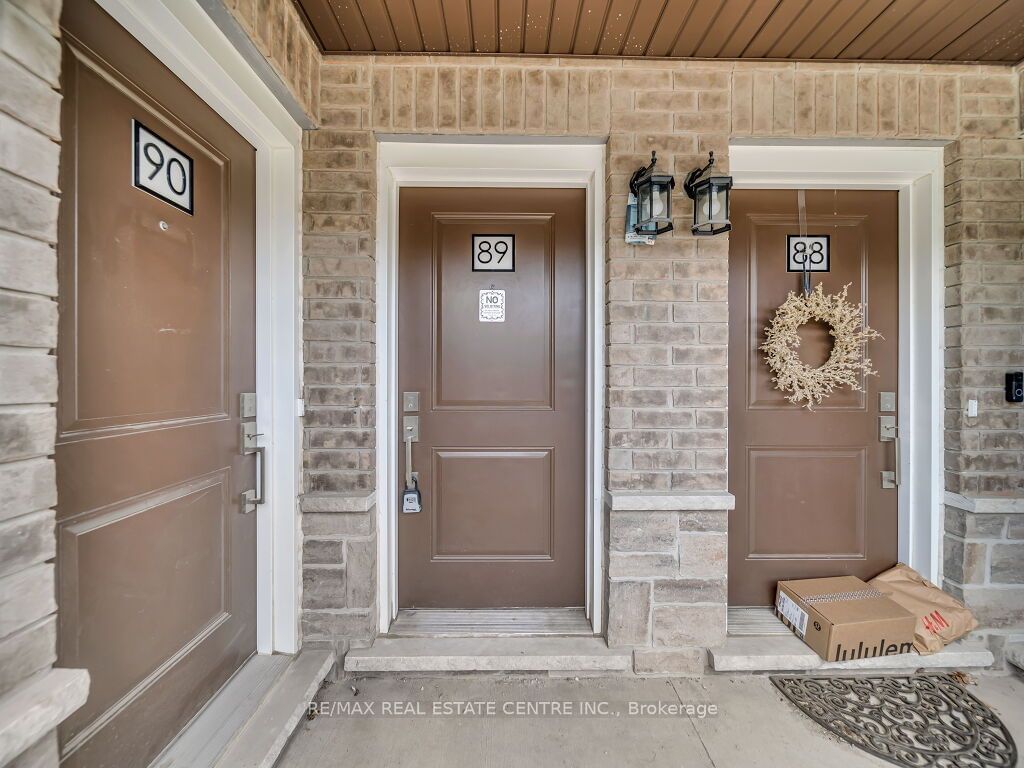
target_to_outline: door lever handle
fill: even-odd
[[[412,444],[419,440],[419,416],[405,416],[403,420],[403,437],[405,445],[405,484],[403,492],[401,509],[403,513],[419,513],[422,509],[422,500],[421,493],[418,487],[418,479],[413,471]]]
[[[405,443],[406,456],[405,467],[405,488],[413,488],[412,443],[419,441],[419,416],[405,416],[403,419],[403,439]]]
[[[257,506],[266,503],[265,491],[266,483],[266,474],[265,447],[258,447],[249,452],[256,454],[258,485],[257,489],[251,489],[244,491],[241,495],[241,505],[243,514],[247,514],[255,511]]]
[[[894,483],[897,487],[901,485],[902,481],[902,476],[901,463],[902,465],[900,438],[897,436],[892,439],[894,447],[894,457],[895,461],[894,466]]]
[[[242,455],[256,454],[258,483],[257,488],[244,491],[241,495],[242,507],[242,512],[246,514],[255,511],[255,507],[266,502],[265,492],[266,482],[266,468],[265,447],[256,445],[257,440],[263,433],[255,432],[255,422],[243,422],[241,426]]]
[[[894,470],[881,472],[882,488],[896,488],[902,483],[901,453],[901,447],[898,429],[895,416],[879,416],[879,441],[884,442],[892,442],[894,447]]]
[[[266,470],[265,447],[259,446],[254,451],[256,457],[258,470],[257,474],[258,478],[258,483],[257,494],[253,502],[257,505],[265,503]]]

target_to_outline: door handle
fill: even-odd
[[[243,455],[255,454],[257,463],[257,488],[244,491],[241,495],[242,514],[253,513],[258,505],[265,503],[266,471],[265,447],[256,445],[257,440],[263,433],[255,432],[256,426],[254,422],[243,422],[240,427],[241,435],[241,451]]]
[[[895,416],[879,416],[879,441],[884,442],[892,442],[894,447],[894,471],[881,471],[881,484],[883,489],[897,488],[902,483],[901,456],[901,446]]]
[[[405,488],[413,488],[413,483],[414,477],[412,455],[412,443],[419,441],[419,416],[405,416],[403,419],[403,437],[405,444],[406,455],[405,468]]]
[[[256,454],[258,483],[257,489],[250,489],[242,493],[242,511],[245,515],[256,510],[256,506],[266,503],[265,493],[266,475],[265,447],[259,446],[249,452]]]
[[[412,444],[419,440],[419,416],[404,416],[403,421],[403,435],[406,453],[405,460],[405,484],[403,492],[401,509],[403,513],[419,513],[422,509],[422,500],[421,493],[418,487],[418,479],[413,471]]]

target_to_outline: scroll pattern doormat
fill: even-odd
[[[951,768],[1011,768],[1017,764],[1017,747],[1007,728],[991,709],[968,692],[949,675],[917,675],[906,677],[880,676],[872,677],[771,676],[772,683],[805,714],[834,734],[862,750],[900,766]]]

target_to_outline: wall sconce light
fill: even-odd
[[[653,173],[657,162],[656,153],[652,151],[650,164],[635,171],[629,182],[630,198],[627,206],[626,241],[651,244],[656,236],[670,231],[674,228],[671,219],[671,193],[675,183],[673,175]]]
[[[709,154],[709,163],[702,168],[695,169],[688,174],[684,183],[684,192],[694,201],[692,234],[702,236],[710,236],[729,231],[732,227],[729,218],[729,191],[732,186],[732,176],[703,176],[714,164],[714,154],[712,150]]]

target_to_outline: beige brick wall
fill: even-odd
[[[1017,126],[1017,75],[1009,67],[755,64],[511,58],[493,59],[438,57],[342,58],[327,58],[322,71],[322,130],[307,135],[304,215],[306,273],[308,420],[307,491],[335,492],[368,490],[373,484],[372,390],[374,142],[371,132],[522,134],[608,136],[608,488],[726,489],[725,457],[727,236],[699,240],[688,234],[689,201],[677,192],[677,231],[652,248],[624,246],[621,238],[627,179],[653,148],[679,179],[713,150],[726,170],[730,136],[956,139],[949,149],[948,202],[950,341],[949,486],[952,490],[1007,493],[1021,490],[1020,409],[1006,409],[998,402],[1002,367],[1021,363],[1020,207],[1024,197]],[[982,399],[982,419],[961,432],[956,407],[971,392]]]
[[[701,239],[689,236],[690,201],[676,191],[676,231],[651,248],[625,246],[621,240],[628,177],[654,150],[679,180],[712,150],[726,171],[730,137],[949,139],[947,178],[948,355],[947,486],[960,492],[1022,493],[1021,411],[999,401],[1003,369],[1022,362],[1021,204],[1024,143],[1018,139],[1018,74],[1010,67],[697,62],[403,56],[399,57],[327,57],[322,70],[322,129],[306,134],[304,194],[306,435],[305,482],[307,498],[322,506],[331,495],[368,493],[374,486],[374,295],[375,133],[607,136],[607,488],[694,491],[727,489],[727,236]],[[677,608],[658,609],[660,573],[614,575],[610,601],[627,605],[641,592],[651,604],[646,624],[611,609],[612,633],[670,655]],[[959,407],[968,395],[981,399],[981,416],[974,424],[960,424]],[[712,580],[690,586],[705,597],[723,586],[718,572]],[[321,637],[324,624],[309,621],[306,629]],[[688,652],[673,663],[696,664]],[[682,578],[675,567],[668,581]]]
[[[261,53],[271,65],[308,116],[316,123],[319,115],[320,86],[319,79],[321,56],[318,48],[291,0],[223,0],[224,4],[240,24]]]
[[[0,150],[0,306],[0,518],[0,705],[55,662],[56,611],[53,562],[55,554],[54,513],[56,486],[53,458],[55,434],[57,302],[57,283],[55,245],[57,232],[60,93],[59,0],[0,0]],[[28,751],[26,765],[57,765],[56,740],[52,732]],[[19,736],[4,737],[3,753]]]

